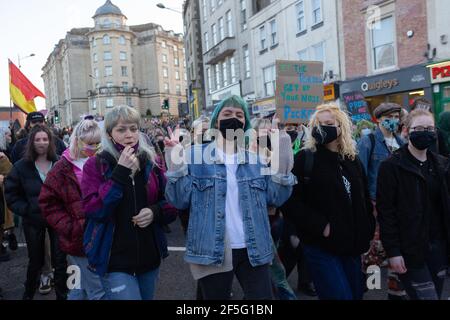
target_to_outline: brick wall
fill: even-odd
[[[403,68],[426,62],[424,55],[427,49],[427,23],[426,0],[395,0],[395,13],[397,36],[397,59],[399,68]],[[345,66],[347,79],[368,75],[368,63],[366,41],[366,17],[363,11],[370,5],[380,5],[386,2],[378,0],[342,0],[343,24],[343,30],[345,53]],[[411,38],[407,38],[407,31],[413,30],[415,35]]]

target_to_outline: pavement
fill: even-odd
[[[161,266],[160,278],[155,295],[155,300],[195,300],[196,296],[196,284],[192,277],[188,266],[183,260],[185,239],[181,227],[180,222],[177,221],[170,225],[171,233],[167,234],[169,246],[170,256],[164,260]],[[9,251],[11,255],[11,260],[7,262],[0,262],[0,285],[4,299],[9,300],[17,300],[21,299],[24,289],[23,284],[26,278],[27,257],[26,247],[21,247],[15,252]],[[365,295],[364,300],[387,300],[386,281],[386,269],[382,268],[381,290],[369,290]],[[242,299],[243,295],[242,291],[236,279],[233,285],[233,299],[238,300]],[[296,288],[297,278],[297,273],[295,269],[287,280],[292,288]],[[44,295],[36,294],[35,300],[51,300],[55,299],[53,290],[50,294]],[[443,298],[446,301],[450,295],[450,282],[447,278],[444,289]],[[296,291],[299,300],[316,300],[316,298],[309,297]],[[19,230],[16,234],[20,242],[24,243],[23,235]]]

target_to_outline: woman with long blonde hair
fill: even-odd
[[[320,299],[331,300],[361,300],[364,292],[364,279],[361,264],[361,254],[367,251],[374,232],[375,223],[365,175],[357,155],[351,132],[351,121],[348,115],[335,104],[326,104],[318,106],[309,123],[311,132],[308,136],[304,149],[296,156],[293,171],[298,180],[291,197],[285,206],[284,215],[294,223],[304,244],[304,252],[311,275]]]

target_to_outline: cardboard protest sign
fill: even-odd
[[[353,122],[358,122],[362,120],[366,120],[371,121],[371,116],[368,110],[368,105],[362,93],[357,91],[343,94],[343,98],[350,116]]]
[[[308,121],[317,106],[323,103],[324,92],[323,79],[323,63],[312,61],[296,61],[276,60],[276,102],[277,114],[282,123],[301,123]]]

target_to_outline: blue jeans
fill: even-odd
[[[364,278],[362,270],[362,265],[361,256],[351,257],[353,256],[336,256],[316,247],[304,245],[304,252],[307,264],[313,280],[318,296],[320,300],[362,300],[364,291]]]
[[[80,289],[73,289],[69,291],[68,296],[68,300],[101,300],[105,299],[105,291],[101,282],[100,277],[88,269],[88,261],[86,257],[79,257],[67,255],[67,259],[68,265],[75,265],[79,267],[81,276],[80,281]]]
[[[101,278],[106,294],[108,300],[153,300],[156,284],[159,274],[159,268],[158,268],[144,274],[134,276],[126,273],[114,272],[106,274],[105,276]]]

